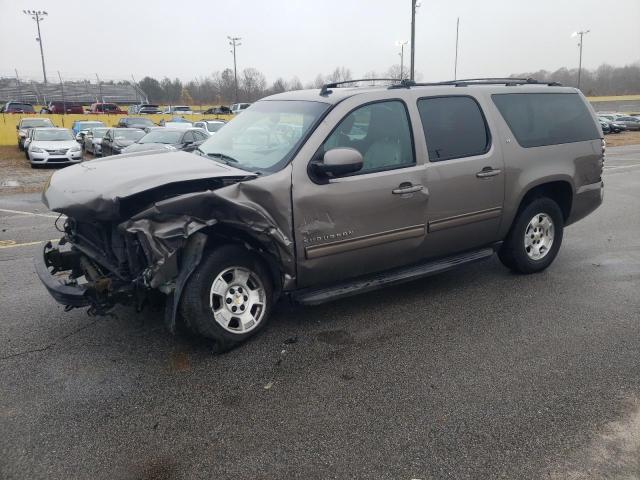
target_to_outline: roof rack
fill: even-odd
[[[504,85],[508,86],[527,85],[536,85],[561,86],[561,84],[556,82],[540,82],[532,78],[497,77],[499,78],[484,78],[462,79],[428,83],[419,83],[408,81],[404,82],[411,86],[437,86],[450,85],[457,86],[482,85]],[[406,85],[397,86],[395,85],[389,88],[399,88]]]
[[[324,84],[321,88],[320,95],[326,95],[332,92],[329,90],[332,88],[337,88],[338,86],[352,83],[367,82],[379,81],[396,82],[402,84],[409,81],[405,79],[401,80],[397,78],[366,78],[364,79],[357,79],[332,82]]]
[[[408,79],[386,78],[373,78],[349,80],[327,83],[321,87],[320,95],[325,96],[331,93],[331,88],[336,88],[341,85],[354,83],[379,81],[394,82],[392,85],[388,86],[389,89],[408,88],[416,86],[448,86],[465,87],[471,85],[503,85],[507,86],[528,85],[562,86],[562,84],[555,82],[540,82],[532,78],[496,77],[498,78],[479,78],[451,80],[439,82],[418,83]]]

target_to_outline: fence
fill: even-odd
[[[16,128],[22,118],[49,118],[56,127],[71,128],[74,121],[83,120],[97,120],[101,121],[107,126],[115,126],[124,115],[93,114],[74,114],[60,115],[56,114],[42,115],[0,114],[0,146],[7,145],[17,145],[17,132]],[[228,120],[233,117],[229,115],[213,115],[193,114],[180,116],[192,122],[204,119],[221,119]],[[172,115],[145,115],[144,117],[157,124],[163,119],[169,120]]]

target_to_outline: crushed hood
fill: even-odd
[[[222,164],[198,155],[182,152],[163,152],[152,151],[126,155],[121,155],[88,161],[55,172],[43,194],[43,202],[49,209],[75,218],[90,217],[97,220],[112,220],[117,216],[120,200],[142,192],[166,185],[197,180],[253,177],[252,173]]]

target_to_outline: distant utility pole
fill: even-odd
[[[400,68],[400,79],[401,81],[404,77],[404,46],[408,44],[408,41],[398,41],[397,40],[396,45],[401,47],[401,51],[399,54],[401,59]]]
[[[22,10],[25,15],[31,16],[32,19],[36,21],[37,27],[38,36],[36,39],[39,43],[44,81],[45,85],[47,83],[47,79],[45,65],[42,40],[41,36],[40,27],[40,21],[43,21],[48,14],[46,11],[34,10]]]
[[[20,101],[25,101],[24,96],[22,91],[22,87],[20,81],[20,80],[17,69],[14,69],[16,76],[17,83],[18,85],[18,89],[20,97]]]
[[[454,80],[458,79],[457,78],[457,73],[458,55],[459,35],[459,17],[457,18],[456,31],[456,43],[455,52],[454,73]]]
[[[99,91],[99,99],[96,101],[99,102],[103,102],[102,92],[101,83],[100,79],[97,73],[95,74],[97,79]]]
[[[64,90],[64,84],[60,73],[61,72],[57,71],[60,82],[62,99],[63,101],[63,113],[66,113],[66,100]]]
[[[228,36],[229,44],[234,48],[230,51],[233,55],[234,63],[234,70],[235,92],[235,103],[238,103],[238,82],[237,75],[236,52],[236,48],[242,44],[239,42],[241,39],[241,37],[234,37]]]
[[[415,18],[416,10],[419,5],[417,4],[417,0],[411,0],[412,4],[411,30],[411,55],[410,70],[410,80],[415,82]]]
[[[589,33],[591,31],[589,30],[584,30],[582,31],[574,32],[571,37],[575,37],[579,36],[580,38],[578,45],[579,47],[579,62],[578,77],[577,88],[580,89],[581,77],[582,54],[583,48],[583,36]]]

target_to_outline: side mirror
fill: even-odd
[[[351,148],[335,148],[325,152],[322,161],[314,161],[311,165],[316,174],[323,176],[338,177],[359,171],[363,165],[363,156],[358,150]]]

